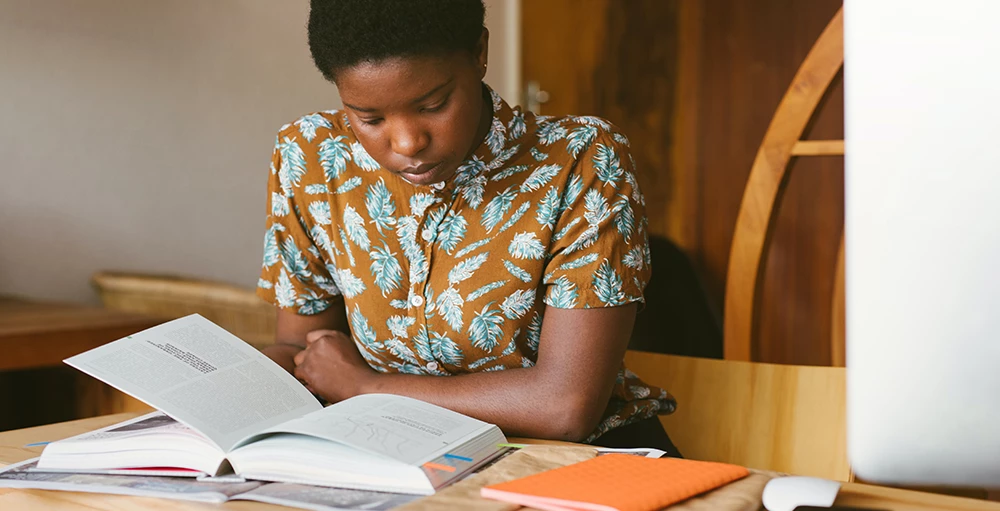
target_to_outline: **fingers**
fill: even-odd
[[[306,336],[306,340],[307,344],[311,344],[324,337],[335,337],[339,335],[344,335],[340,332],[335,330],[315,330],[310,332]]]
[[[306,350],[303,350],[294,356],[293,360],[297,368],[302,364],[305,359],[306,354]],[[296,368],[296,373],[298,372],[298,368],[297,370]]]

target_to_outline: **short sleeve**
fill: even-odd
[[[643,300],[643,291],[651,274],[644,200],[638,186],[626,138],[619,133],[603,132],[587,149],[577,162],[562,194],[561,211],[550,246],[550,258],[546,266],[544,303],[552,307],[568,309],[619,306]]]
[[[328,237],[322,226],[317,225],[310,228],[306,219],[302,217],[297,198],[303,194],[298,181],[307,171],[307,159],[302,149],[294,139],[279,135],[273,155],[268,182],[267,201],[268,208],[263,251],[263,264],[257,287],[257,295],[268,302],[301,315],[316,314],[325,310],[331,305],[333,296],[341,294],[331,275],[332,264],[324,259],[315,239]]]

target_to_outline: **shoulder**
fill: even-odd
[[[556,147],[565,147],[575,157],[590,147],[595,140],[599,139],[606,144],[612,144],[626,149],[629,145],[628,139],[619,127],[607,120],[596,116],[535,116],[535,129],[538,145]]]
[[[286,141],[294,141],[303,149],[310,145],[318,146],[324,139],[341,137],[353,139],[353,133],[345,113],[339,110],[329,110],[306,114],[293,121],[282,126],[278,132],[276,145]]]

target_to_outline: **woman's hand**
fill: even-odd
[[[361,394],[367,383],[378,374],[365,361],[350,336],[338,330],[315,330],[306,335],[307,347],[294,357],[295,367],[294,376],[306,384],[310,391],[320,396],[328,402],[333,403]]]

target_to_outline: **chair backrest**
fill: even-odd
[[[758,469],[848,481],[851,477],[846,448],[845,369],[836,367],[796,366],[695,358],[629,351],[625,360],[627,367],[649,383],[668,389],[678,400],[678,409],[672,414],[660,418],[671,438],[686,458],[732,463]]]
[[[768,250],[778,210],[777,204],[788,181],[788,169],[794,157],[844,154],[844,140],[800,140],[821,101],[843,64],[843,27],[842,10],[838,10],[801,65],[773,117],[754,161],[745,189],[738,215],[731,248],[727,275],[724,317],[724,355],[726,359],[748,361],[754,359],[759,309],[763,285],[764,255]],[[833,342],[834,361],[842,350],[843,338],[838,338],[836,318]],[[843,300],[843,288],[840,284],[840,297],[834,300]],[[840,243],[843,252],[843,236]]]
[[[258,348],[274,342],[276,309],[256,296],[252,290],[217,282],[166,276],[109,272],[103,272],[93,275],[92,281],[97,289],[103,304],[107,308],[134,312],[167,320],[198,313]]]

